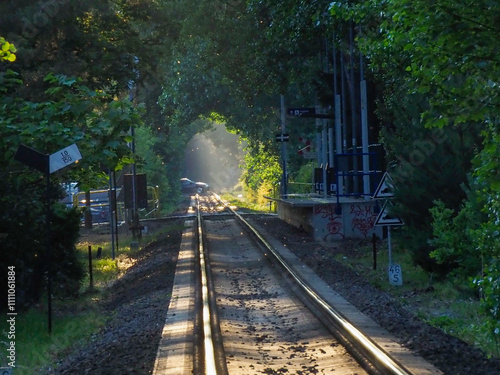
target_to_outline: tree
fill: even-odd
[[[130,151],[126,143],[131,140],[128,132],[130,125],[140,125],[140,113],[127,101],[115,101],[103,92],[96,92],[81,84],[78,80],[62,76],[47,75],[46,81],[49,86],[46,93],[48,100],[38,102],[25,100],[13,95],[16,85],[23,84],[16,73],[10,71],[0,76],[0,144],[2,168],[0,172],[0,232],[2,236],[2,267],[14,265],[21,270],[18,286],[24,299],[20,304],[27,304],[38,301],[43,285],[43,266],[45,247],[44,237],[45,229],[45,181],[43,175],[24,166],[13,159],[19,144],[25,144],[46,154],[51,154],[73,143],[78,145],[83,157],[81,162],[65,173],[65,177],[78,182],[84,189],[102,183],[106,168],[117,169],[132,161]],[[51,246],[54,250],[54,258],[61,269],[54,277],[68,287],[58,291],[64,295],[73,294],[78,291],[79,283],[83,274],[75,260],[74,247],[78,236],[80,213],[75,210],[60,210],[55,203],[62,198],[59,185],[63,177],[56,173],[52,178],[52,194],[49,198],[54,212]]]
[[[446,228],[450,232],[424,236],[419,240],[429,253],[433,249],[425,243],[430,239],[434,249],[433,256],[444,265],[448,262],[467,262],[467,257],[483,257],[485,272],[475,280],[483,291],[485,309],[491,316],[492,331],[500,335],[499,317],[500,293],[497,281],[500,275],[497,263],[500,248],[498,211],[499,193],[498,151],[499,115],[500,106],[497,81],[497,74],[500,62],[498,40],[500,30],[496,27],[500,7],[498,3],[484,0],[476,1],[463,0],[457,1],[442,0],[433,2],[421,1],[376,1],[334,2],[331,8],[333,16],[342,19],[354,19],[362,28],[362,34],[358,37],[359,47],[369,60],[371,68],[384,84],[384,102],[390,103],[380,112],[390,122],[399,109],[397,103],[403,102],[407,110],[409,98],[421,97],[424,104],[417,116],[413,115],[413,120],[418,127],[461,133],[465,129],[473,129],[482,139],[472,138],[473,142],[466,142],[467,137],[459,139],[468,151],[463,160],[456,168],[461,177],[454,182],[455,188],[461,183],[469,184],[476,193],[468,195],[466,203],[459,201],[440,203],[434,209],[434,230]],[[409,169],[396,150],[390,159],[397,172],[405,169],[409,176],[418,176],[419,168]],[[453,239],[462,236],[470,241],[471,247],[466,254],[463,247],[443,247],[443,238]],[[430,181],[427,202],[434,197],[434,181]],[[470,228],[463,224],[464,220],[472,217],[478,219]],[[464,272],[471,264],[462,264]]]

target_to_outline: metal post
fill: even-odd
[[[118,212],[117,208],[116,181],[116,173],[117,172],[113,171],[113,178],[114,194],[114,198],[115,198],[113,203],[114,207],[113,206],[114,212],[114,219],[115,233],[116,239],[115,241],[116,245],[116,249],[118,252],[119,248],[118,237]],[[112,257],[113,261],[115,256],[115,255],[113,252]]]
[[[92,257],[92,246],[90,245],[88,245],[88,252],[89,270],[89,285],[90,289],[93,289],[93,276]]]
[[[111,246],[112,258],[114,261],[115,247],[115,233],[114,210],[114,202],[116,198],[113,188],[113,180],[112,176],[113,172],[109,169],[109,190],[108,194],[109,210],[110,225],[111,233]]]
[[[52,256],[51,251],[51,209],[50,196],[51,192],[50,185],[50,165],[49,160],[47,160],[46,181],[46,195],[47,193],[46,202],[46,232],[47,237],[46,250],[46,255],[47,259],[46,262],[48,285],[47,283],[48,313],[48,331],[50,335],[52,332],[52,283],[51,260]]]
[[[136,239],[137,231],[139,227],[139,220],[137,208],[137,201],[136,178],[136,174],[135,151],[135,130],[134,126],[130,126],[130,132],[132,139],[131,146],[131,150],[134,158],[134,162],[132,165],[132,196],[133,200],[132,217],[132,229],[133,238]],[[133,90],[135,90],[135,81],[129,81],[129,101],[133,102],[134,99]],[[137,64],[139,60],[134,55],[134,62]],[[134,67],[134,71],[138,77],[138,73]],[[140,237],[140,231],[139,233],[139,239]]]
[[[318,118],[317,117],[315,121],[316,129],[316,140],[317,162],[317,167],[319,168],[323,168],[323,164],[326,162],[323,160],[323,148],[321,132],[322,120]],[[318,114],[322,113],[321,107],[317,104],[315,107],[315,112]],[[324,188],[325,180],[324,182],[323,180],[323,190]],[[321,187],[321,184],[318,186]]]
[[[322,172],[323,176],[323,194],[324,198],[327,198],[328,193],[327,174],[328,163],[327,162],[328,158],[327,157],[327,146],[328,148],[327,136],[326,121],[322,119],[322,133],[321,131],[322,139],[322,152],[323,168]]]
[[[347,110],[346,95],[345,68],[344,57],[345,59],[344,53],[340,50],[340,56],[341,88],[341,122],[343,130],[342,139],[342,153],[346,154],[348,150],[347,141],[347,135],[348,131],[347,122]],[[350,179],[346,177],[342,173],[342,177],[343,185],[345,182],[345,189],[344,193],[348,194],[351,193],[351,184]],[[346,167],[348,167],[348,160],[346,161]]]
[[[388,250],[389,264],[389,268],[392,264],[392,250],[391,233],[391,226],[387,226],[388,238]]]
[[[351,136],[352,154],[357,154],[358,152],[357,148],[357,144],[358,130],[357,131],[358,123],[358,104],[356,99],[355,84],[354,55],[354,45],[353,24],[351,23],[349,35],[349,42],[350,44],[349,49],[350,57],[349,55],[350,62],[349,66],[350,72],[350,78],[349,83],[351,103],[350,102],[351,112]],[[357,156],[353,155],[353,188],[352,193],[358,193],[359,189],[358,184],[358,174],[359,170]]]
[[[138,235],[137,236],[137,232],[139,225],[139,221],[137,208],[136,173],[136,165],[135,160],[132,166],[132,195],[133,203],[132,216],[133,238],[136,239]],[[130,130],[132,138],[131,149],[133,155],[135,159],[135,128],[132,126]]]
[[[335,136],[336,154],[342,154],[342,132],[341,109],[341,98],[338,92],[338,82],[337,59],[337,55],[335,41],[334,39],[333,44],[333,65],[334,87],[334,100],[335,122]],[[339,178],[339,171],[335,170],[336,175],[337,193],[337,199],[339,194],[343,194],[343,177]],[[335,165],[331,161],[331,166]]]
[[[287,161],[286,163],[287,155],[286,142],[282,141],[281,143],[282,163],[282,169],[283,173],[282,180],[282,195],[285,199],[288,192],[287,191]],[[285,98],[282,94],[280,98],[281,104],[281,133],[282,137],[285,132],[286,124],[286,117]]]
[[[366,81],[364,78],[364,68],[363,57],[360,53],[360,73],[361,119],[362,142],[363,162],[363,191],[365,200],[369,200],[371,191],[369,169],[370,171],[369,160],[369,154],[368,156],[369,148],[368,119],[367,112],[367,94]]]
[[[328,126],[328,163],[330,167],[333,167],[334,163],[334,148],[333,144],[334,136],[334,130],[332,126]]]

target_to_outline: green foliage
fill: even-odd
[[[483,275],[475,279],[474,283],[479,286],[483,294],[483,308],[491,317],[487,324],[498,338],[500,334],[500,266],[499,262],[500,256],[500,189],[499,185],[500,149],[500,139],[498,128],[492,126],[485,132],[489,133],[485,137],[485,146],[476,159],[477,166],[475,173],[478,183],[477,200],[482,207],[482,211],[487,218],[481,222],[478,229],[472,232],[471,236],[476,247],[483,252],[485,260],[485,267]]]
[[[84,270],[83,265],[79,262],[76,251],[76,246],[79,236],[79,230],[81,215],[77,208],[68,209],[62,205],[55,205],[52,214],[51,239],[51,253],[53,292],[55,296],[66,298],[70,297],[74,297],[78,295],[84,275]]]
[[[2,257],[0,267],[12,265],[24,270],[19,276],[18,285],[21,292],[20,306],[38,301],[42,292],[46,264],[45,251],[45,179],[40,173],[32,170],[13,159],[19,144],[23,143],[43,153],[51,154],[73,143],[77,144],[83,157],[81,161],[66,172],[65,177],[78,182],[82,188],[97,187],[102,183],[107,168],[118,169],[125,163],[130,162],[130,151],[126,143],[130,138],[128,134],[129,127],[140,123],[139,112],[127,101],[115,101],[103,92],[96,92],[81,84],[79,80],[60,75],[48,75],[45,80],[48,85],[45,101],[32,101],[21,98],[15,92],[20,80],[16,73],[9,71],[0,75],[3,89],[0,93],[0,161],[3,167],[0,173],[0,232],[3,236],[2,249],[6,255]],[[74,255],[74,247],[79,229],[80,217],[77,211],[63,209],[55,206],[52,224],[52,243],[55,293],[65,297],[75,295],[79,290],[82,273],[80,266]],[[62,173],[51,176],[52,184],[51,205],[60,198],[57,182],[62,182]]]
[[[266,183],[274,184],[279,181],[282,173],[279,161],[279,157],[268,149],[265,144],[260,144],[258,148],[252,150],[245,155],[246,170],[243,175],[243,178],[247,186],[254,191],[257,192],[262,185]]]
[[[173,46],[171,59],[168,65],[169,71],[160,102],[167,120],[160,130],[165,133],[168,141],[172,140],[172,149],[185,144],[181,136],[199,132],[202,128],[193,126],[199,123],[199,118],[223,120],[229,130],[236,133],[249,142],[248,149],[254,156],[249,156],[245,181],[256,193],[264,180],[274,184],[279,178],[272,167],[261,170],[270,155],[277,155],[278,148],[273,139],[275,133],[279,131],[279,94],[288,90],[289,85],[295,85],[289,97],[301,104],[314,102],[314,94],[311,89],[311,82],[317,83],[317,54],[314,47],[319,45],[316,31],[310,32],[311,38],[299,37],[300,32],[307,32],[312,22],[311,18],[297,18],[293,21],[294,13],[281,3],[251,1],[231,4],[221,7],[218,3],[203,2],[185,12],[178,41]],[[293,40],[281,27],[291,20],[301,31],[295,30]],[[314,6],[306,4],[300,11],[312,16]],[[299,168],[303,161],[295,157],[292,168]],[[271,165],[280,162],[274,156]],[[262,160],[256,155],[264,150]],[[281,14],[286,15],[287,20],[281,20]],[[293,136],[301,131],[291,130]],[[175,171],[176,165],[168,170]]]
[[[161,206],[168,204],[168,197],[173,194],[173,186],[169,186],[169,179],[167,175],[167,169],[163,160],[159,154],[155,150],[158,145],[158,141],[150,127],[143,126],[135,129],[136,145],[136,152],[141,158],[143,160],[138,167],[138,171],[147,175],[148,186],[160,186],[160,196]]]
[[[435,272],[443,276],[455,265],[446,262],[438,263],[429,255],[434,249],[428,241],[432,234],[432,218],[429,210],[433,207],[435,199],[443,201],[445,206],[457,210],[466,196],[463,186],[467,186],[467,172],[471,167],[470,159],[472,158],[474,147],[478,142],[474,129],[465,127],[437,129],[424,129],[418,119],[419,109],[417,95],[399,100],[399,106],[395,103],[396,98],[386,101],[389,111],[399,108],[392,115],[394,127],[383,129],[383,140],[390,166],[390,173],[393,178],[395,187],[395,203],[394,213],[404,221],[407,227],[407,244],[415,262],[430,272]]]
[[[310,162],[300,167],[297,173],[290,177],[289,182],[290,182],[289,187],[289,192],[291,193],[304,194],[311,193],[312,189],[311,184],[313,180],[314,167],[314,163]]]
[[[426,176],[421,175],[421,166],[429,171],[426,165],[416,165],[397,147],[388,146],[388,156],[399,181],[406,185],[427,184],[431,187],[415,189],[396,184],[401,193],[396,197],[400,204],[398,214],[405,215],[410,233],[417,233],[425,254],[432,251],[435,260],[452,265],[463,275],[474,276],[478,271],[478,263],[482,255],[484,262],[484,274],[475,280],[483,292],[485,310],[491,317],[490,323],[493,331],[500,334],[499,320],[500,298],[498,285],[499,273],[497,262],[499,245],[498,193],[499,189],[498,134],[499,100],[497,80],[499,42],[499,30],[494,28],[500,9],[498,3],[485,0],[472,2],[468,0],[428,2],[423,0],[413,1],[371,1],[337,2],[331,4],[331,13],[337,22],[353,19],[361,26],[362,32],[358,34],[358,45],[369,61],[370,67],[383,85],[385,106],[379,109],[379,114],[396,128],[395,135],[402,124],[393,121],[401,111],[399,103],[403,103],[403,111],[412,110],[407,101],[417,97],[417,111],[410,111],[413,123],[420,127],[448,128],[461,129],[448,145],[462,145],[458,150],[464,151],[461,163],[449,163],[451,155],[436,150],[425,159],[425,163],[444,162],[443,171],[449,183],[442,185],[444,176],[433,173]],[[430,243],[438,248],[432,248],[427,241],[430,236],[431,226],[412,219],[416,214],[421,218],[428,218],[428,214],[420,215],[421,211],[431,209],[430,202],[437,199],[444,202],[433,209],[434,219],[434,237]],[[472,171],[474,194],[467,197],[449,191],[451,185],[456,187],[466,182],[466,173]],[[462,137],[464,129],[476,128],[472,133],[482,134],[482,143],[476,138]],[[422,139],[412,131],[401,134],[401,143],[410,139]],[[391,139],[384,134],[384,144],[392,143]],[[474,157],[474,165],[471,171],[471,161]]]
[[[470,205],[472,201],[468,201],[465,206],[456,214],[455,210],[446,208],[442,201],[436,201],[434,207],[430,210],[433,220],[432,225],[434,237],[429,240],[429,244],[435,249],[430,253],[431,258],[435,259],[439,264],[448,264],[455,269],[455,273],[463,279],[471,278],[481,274],[483,263],[483,255],[480,248],[476,247],[472,239],[473,231],[477,229],[479,221],[476,210]]]
[[[2,37],[0,37],[0,61],[4,60],[6,61],[13,62],[17,59],[15,53],[17,50],[15,46],[7,41]]]

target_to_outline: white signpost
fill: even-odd
[[[386,226],[388,233],[388,252],[389,262],[388,271],[389,281],[391,285],[402,286],[402,270],[400,265],[392,262],[392,252],[391,231],[391,227],[404,225],[404,223],[401,219],[390,215],[390,208],[392,204],[389,199],[394,197],[394,192],[392,179],[386,171],[378,186],[372,198],[375,199],[386,199],[386,200],[375,222],[374,226]]]
[[[55,172],[71,164],[79,161],[82,157],[76,144],[72,144],[72,145],[60,150],[53,154],[49,156],[49,160],[50,172],[51,173]]]

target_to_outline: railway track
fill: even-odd
[[[156,361],[154,374],[299,374],[436,374],[441,373],[395,344],[360,317],[358,312],[331,291],[325,290],[309,271],[285,249],[271,242],[250,222],[228,207],[214,194],[200,197],[191,205],[197,215],[188,224],[197,230],[187,230],[179,258],[179,279],[175,283],[181,290],[174,291]],[[374,336],[381,336],[376,339],[363,334],[348,317],[352,316]],[[384,350],[384,346],[392,349]]]

